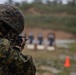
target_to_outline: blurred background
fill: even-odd
[[[76,75],[76,0],[0,0],[0,4],[10,4],[16,6],[21,9],[25,17],[25,27],[23,33],[24,35],[25,33],[28,39],[28,41],[26,43],[26,45],[22,53],[28,55],[32,55],[33,59],[37,69],[36,75]]]

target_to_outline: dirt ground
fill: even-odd
[[[48,33],[54,33],[56,37],[56,39],[71,39],[75,37],[73,34],[62,31],[58,30],[45,29],[39,28],[32,28],[34,27],[30,28],[32,27],[29,27],[25,28],[23,32],[26,33],[27,37],[29,33],[29,32],[33,32],[33,33],[36,39],[38,34],[38,33],[42,33],[45,39],[46,38],[47,38]]]
[[[31,51],[31,50],[26,50],[25,48],[22,52],[24,55],[31,55],[33,57],[33,60],[36,67],[36,75],[69,75],[69,74],[67,74],[67,72],[64,67],[65,58],[64,59],[60,59],[61,56],[60,55],[62,55],[63,53],[65,54],[65,50],[58,49],[54,51],[46,51],[45,49],[44,51],[36,51],[36,50]],[[76,62],[73,60],[74,63]],[[73,63],[70,63],[73,64]],[[67,54],[66,54],[67,55]],[[72,61],[71,62],[72,62]],[[72,68],[71,69],[72,69]],[[59,74],[60,73],[60,74]]]
[[[42,51],[38,51],[34,50],[35,51],[28,50],[26,49],[26,45],[24,49],[22,52],[24,55],[31,55],[32,56],[37,70],[36,75],[58,75],[58,73],[57,73],[53,73],[56,72],[61,71],[59,73],[62,72],[61,74],[62,75],[64,71],[64,73],[67,73],[64,68],[64,62],[65,60],[60,59],[61,55],[60,57],[58,56],[64,53],[65,55],[66,53],[65,54],[66,50],[64,49],[57,49],[54,51],[50,52],[46,50]],[[35,37],[36,38],[37,38],[37,34],[40,33],[42,33],[45,39],[47,36],[49,32],[50,34],[50,32],[55,34],[57,40],[58,39],[70,39],[74,37],[74,35],[73,34],[62,31],[56,30],[45,29],[37,28],[32,28],[28,27],[24,29],[23,33],[26,33],[27,37],[29,33],[29,32],[33,32]]]

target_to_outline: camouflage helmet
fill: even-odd
[[[10,5],[4,4],[0,4],[0,21],[2,21],[6,23],[8,25],[15,31],[19,34],[23,31],[24,25],[24,17],[21,11],[16,7]]]

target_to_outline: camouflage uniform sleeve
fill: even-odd
[[[23,57],[25,60],[26,61],[21,64],[21,62],[18,62],[16,65],[18,68],[16,71],[17,74],[20,75],[35,75],[36,71],[36,68],[33,62],[33,60],[31,56],[27,55],[25,56],[24,54]],[[18,66],[18,64],[19,64],[19,65]]]
[[[16,53],[14,58],[18,57],[17,58],[16,60],[15,58],[15,62],[14,62],[9,66],[12,74],[12,70],[14,74],[13,73],[13,75],[17,74],[15,75],[35,75],[36,71],[36,68],[33,61],[32,57],[28,55],[24,55],[21,53],[19,51],[17,56]],[[12,69],[13,67],[13,71]]]
[[[4,57],[6,52],[9,50],[10,46],[10,42],[6,39],[1,39],[0,42],[0,57]]]
[[[25,74],[23,75],[35,75],[36,71],[36,68],[33,62],[32,56],[26,55],[28,56],[25,56],[27,59],[24,65],[25,70]],[[26,73],[26,71],[27,71],[27,72]]]

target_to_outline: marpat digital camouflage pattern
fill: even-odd
[[[21,33],[23,31],[24,25],[24,17],[21,11],[16,7],[9,5],[0,4],[0,21],[2,21],[6,23],[19,33]]]
[[[0,75],[35,75],[36,71],[36,68],[33,62],[33,60],[31,56],[29,55],[24,55],[20,52],[19,48],[15,47],[17,46],[13,47],[12,45],[14,44],[11,42],[11,37],[9,34],[10,31],[7,27],[10,26],[13,31],[17,32],[16,36],[17,36],[23,31],[24,27],[24,19],[23,15],[19,9],[13,6],[9,5],[1,4],[0,7],[0,23],[1,21],[0,26],[1,26],[0,28],[2,28],[6,31],[9,31],[8,33],[9,36],[5,37],[4,38],[5,34],[4,36],[3,31],[0,31],[1,34],[0,35],[3,35],[3,37],[0,37]],[[11,34],[13,33],[12,31]],[[10,39],[8,39],[9,37]],[[16,42],[15,40],[14,42]]]

